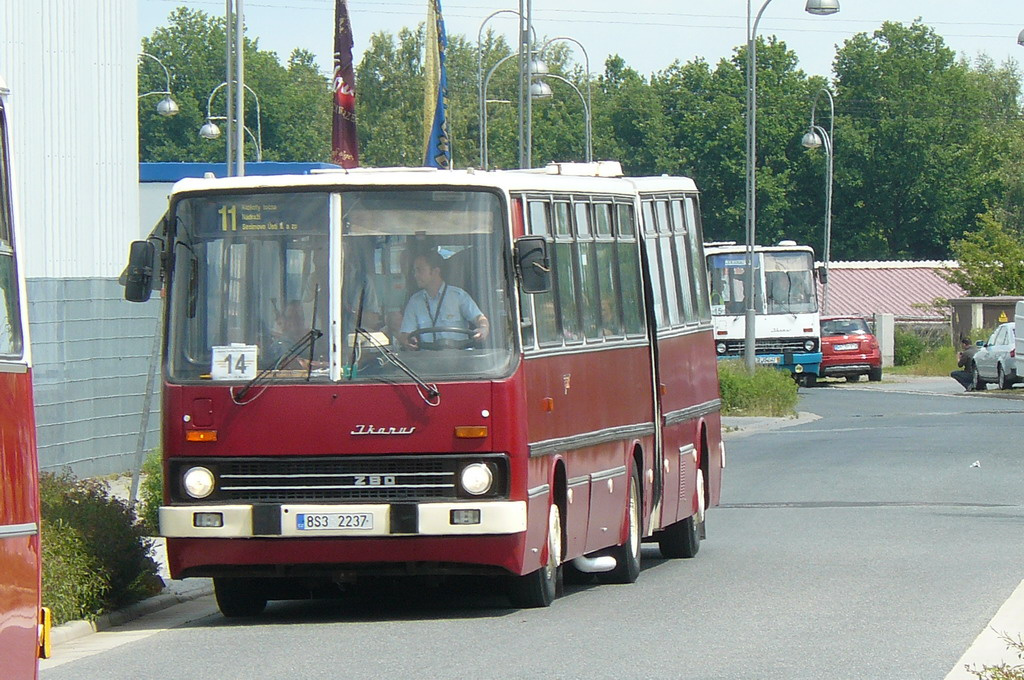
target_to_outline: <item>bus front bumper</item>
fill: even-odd
[[[755,364],[770,366],[794,373],[800,373],[819,374],[822,357],[821,352],[805,353],[786,353],[774,354],[755,354]],[[720,355],[718,360],[743,360],[743,355]]]
[[[454,536],[512,534],[527,531],[526,501],[463,501],[456,503],[329,504],[263,504],[164,506],[159,508],[160,534],[169,538],[243,538],[266,537],[301,538],[411,536]]]

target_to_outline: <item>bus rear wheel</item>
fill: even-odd
[[[635,468],[631,473],[627,511],[627,538],[622,544],[604,552],[616,558],[616,567],[610,571],[596,574],[598,581],[602,583],[621,584],[634,583],[640,574],[641,531],[641,502],[639,476]]]
[[[563,568],[561,563],[562,549],[562,532],[559,506],[555,502],[550,502],[548,517],[547,558],[542,567],[528,574],[512,577],[508,592],[509,600],[514,607],[523,608],[537,608],[550,606],[561,590]]]
[[[267,599],[261,588],[259,579],[226,577],[215,577],[214,582],[214,590],[218,607],[224,616],[230,618],[256,616],[264,610],[267,604]]]

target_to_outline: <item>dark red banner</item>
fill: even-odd
[[[346,0],[336,0],[333,93],[332,162],[347,168],[358,167],[358,145],[356,125],[354,72],[353,63],[353,36],[347,8]]]

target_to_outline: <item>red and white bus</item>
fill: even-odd
[[[126,298],[141,301],[162,284],[166,308],[163,396],[164,505],[159,514],[172,577],[213,576],[219,607],[228,616],[255,615],[272,599],[308,596],[364,575],[479,574],[502,577],[514,606],[547,606],[557,594],[564,568],[595,574],[604,582],[631,582],[638,577],[642,540],[657,541],[666,557],[693,557],[703,534],[704,509],[718,503],[724,457],[717,378],[696,186],[687,178],[623,179],[618,163],[557,164],[538,171],[477,172],[424,169],[366,169],[305,175],[179,180],[160,233],[132,245]]]
[[[37,677],[37,659],[49,650],[49,620],[41,605],[41,562],[38,469],[36,454],[34,414],[24,277],[18,261],[8,138],[8,88],[0,76],[0,663],[3,677],[24,678]]]

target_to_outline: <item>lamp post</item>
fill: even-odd
[[[764,0],[751,24],[751,0],[747,0],[747,38],[746,165],[746,282],[744,286],[745,326],[744,359],[748,372],[753,372],[755,365],[755,343],[754,248],[756,236],[756,93],[756,36],[757,28],[763,13],[772,0]],[[807,0],[804,10],[813,15],[830,15],[839,11],[839,0]]]
[[[589,56],[583,44],[574,38],[566,36],[559,36],[550,39],[543,44],[538,52],[542,54],[549,45],[557,41],[566,41],[571,42],[578,46],[584,55],[586,80],[586,97],[583,103],[585,118],[584,136],[585,140],[585,162],[592,162],[592,120],[591,77],[589,63]],[[553,74],[547,75],[570,85],[583,100],[583,95],[575,85],[564,78]]]
[[[519,56],[515,52],[499,60],[488,72],[481,82],[480,99],[480,142],[481,166],[485,171],[489,166],[489,152],[487,126],[488,116],[486,104],[491,102],[486,97],[490,80],[497,68],[514,57]],[[536,80],[531,84],[530,93],[530,99],[545,99],[552,97],[552,92],[549,86],[542,81]],[[546,65],[538,60],[534,60],[531,71],[537,76],[547,76],[548,72]],[[509,103],[505,100],[494,100],[502,102]]]
[[[833,181],[834,151],[834,97],[827,89],[822,88],[816,95],[812,107],[810,124],[808,132],[803,135],[801,144],[808,149],[815,149],[823,146],[826,153],[826,186],[824,246],[823,256],[824,260],[824,269],[822,279],[822,313],[828,313],[828,278],[830,258],[830,251]],[[829,125],[828,131],[816,123],[816,110],[818,99],[823,92],[827,96],[830,108]]]
[[[140,51],[139,56],[149,58],[157,62],[165,72],[165,90],[161,91],[152,91],[137,95],[139,99],[150,95],[159,94],[165,95],[157,105],[156,111],[160,115],[166,117],[174,116],[179,112],[179,108],[177,104],[173,99],[170,90],[170,80],[169,71],[164,63],[154,55]]]
[[[545,77],[552,78],[568,85],[573,89],[580,98],[583,108],[585,119],[584,135],[585,157],[585,162],[592,162],[592,146],[590,122],[591,113],[588,101],[578,87],[569,80],[557,74],[549,73]],[[548,97],[534,97],[538,99],[545,98],[550,98],[550,94]]]
[[[520,11],[509,9],[502,9],[491,13],[482,21],[478,30],[477,50],[478,54],[478,106],[479,120],[481,121],[479,139],[479,152],[482,166],[485,170],[488,166],[484,160],[485,154],[485,127],[483,122],[486,117],[486,87],[483,75],[483,49],[482,40],[484,27],[494,17],[501,14],[513,14],[521,18]],[[500,63],[506,60],[502,59]]]
[[[1020,33],[1018,35],[1017,41],[1018,45],[1023,46],[1024,46],[1024,29],[1022,29]]]
[[[211,112],[213,99],[219,90],[229,85],[227,82],[222,82],[213,89],[208,97],[206,121],[199,131],[199,135],[203,138],[211,140],[219,138],[221,134],[220,128],[212,121],[217,120],[231,121],[227,116],[213,116]],[[241,118],[236,124],[236,128],[241,130],[243,134],[248,133],[256,146],[257,156],[257,162],[262,162],[262,134],[260,101],[255,91],[243,82],[241,86],[252,95],[256,105],[256,134],[254,135]],[[235,147],[245,151],[242,146]],[[229,136],[228,143],[232,141]]]

